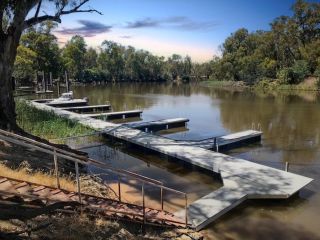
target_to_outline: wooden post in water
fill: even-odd
[[[46,90],[45,78],[45,74],[43,70],[42,73],[42,91],[45,92]]]
[[[287,161],[285,164],[285,171],[288,172],[289,168],[289,163]]]
[[[52,72],[50,72],[49,75],[49,84],[52,88],[53,85]]]
[[[56,178],[57,188],[60,189],[59,173],[58,167],[58,163],[57,159],[56,150],[54,150],[54,158],[55,174]]]
[[[66,70],[65,72],[65,80],[66,88],[66,92],[69,92],[70,91],[69,87],[69,83],[68,74]]]
[[[57,92],[59,98],[60,96],[60,76],[57,83]]]
[[[78,162],[75,162],[76,177],[77,187],[77,188],[79,199],[80,205],[81,203],[81,195],[80,186],[79,171],[79,167]]]

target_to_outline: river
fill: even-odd
[[[99,86],[85,86],[72,87],[76,98],[88,97],[91,104],[103,104],[110,102],[114,110],[143,109],[142,119],[145,121],[169,118],[184,117],[190,119],[187,130],[176,132],[166,133],[167,137],[178,139],[201,139],[244,130],[259,126],[263,132],[262,144],[255,144],[227,152],[227,154],[265,165],[284,170],[285,163],[289,162],[289,171],[313,178],[313,182],[301,191],[298,195],[286,200],[249,200],[207,227],[203,232],[207,239],[280,239],[320,239],[320,225],[319,221],[320,207],[320,96],[315,92],[303,92],[295,93],[285,92],[257,93],[250,91],[230,90],[209,88],[196,85],[152,84],[136,83]],[[191,202],[222,186],[206,174],[186,168],[171,161],[166,161],[160,156],[131,149],[111,143],[105,145],[86,149],[92,157],[111,162],[114,166],[128,169],[162,181],[168,186],[189,193]]]

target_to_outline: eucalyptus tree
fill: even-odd
[[[96,12],[102,14],[93,8],[83,9],[84,5],[90,0],[9,0],[0,0],[0,17],[2,21],[0,29],[0,128],[12,130],[19,130],[16,122],[15,105],[13,95],[12,73],[19,43],[23,31],[42,22],[47,21],[61,22],[61,16],[79,12]]]

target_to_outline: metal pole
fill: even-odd
[[[185,226],[187,229],[188,225],[188,203],[187,194],[185,194]]]
[[[45,74],[43,70],[42,75],[42,89],[45,93],[46,89],[45,78]]]
[[[163,198],[163,188],[162,187],[160,188],[161,192],[160,191],[161,199],[161,209],[163,212],[164,207]]]
[[[60,188],[59,173],[58,167],[58,163],[57,159],[58,159],[56,154],[56,150],[54,150],[54,160],[55,172],[57,187],[59,190]]]
[[[50,86],[52,87],[53,83],[52,76],[52,72],[50,72],[49,75]]]
[[[120,182],[121,178],[120,180],[120,175],[118,175],[118,197],[120,204],[121,202],[121,180]]]
[[[66,92],[69,92],[69,87],[68,74],[66,70],[65,72],[65,80],[66,88]]]
[[[219,152],[219,146],[220,145],[216,144],[216,152]]]
[[[75,162],[76,178],[77,184],[77,188],[79,199],[80,205],[81,203],[81,197],[80,186],[79,171],[79,167],[78,162]]]
[[[289,163],[287,161],[285,164],[285,171],[288,172],[289,168]]]
[[[59,98],[60,96],[60,76],[57,83],[57,92]]]
[[[143,221],[145,225],[146,222],[145,207],[145,197],[144,186],[144,182],[142,185],[142,196],[143,210]]]

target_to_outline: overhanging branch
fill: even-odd
[[[88,9],[79,9],[86,3],[90,1],[88,0],[83,0],[76,6],[71,9],[67,10],[64,10],[66,6],[67,5],[62,5],[59,10],[55,15],[45,15],[38,17],[38,14],[40,10],[41,4],[42,1],[40,1],[37,7],[36,13],[35,16],[25,21],[25,27],[23,28],[27,28],[42,22],[47,21],[54,21],[60,23],[61,23],[61,16],[66,15],[73,13],[92,13],[94,12],[99,14],[101,15],[103,14],[99,11],[95,9],[90,8]]]

